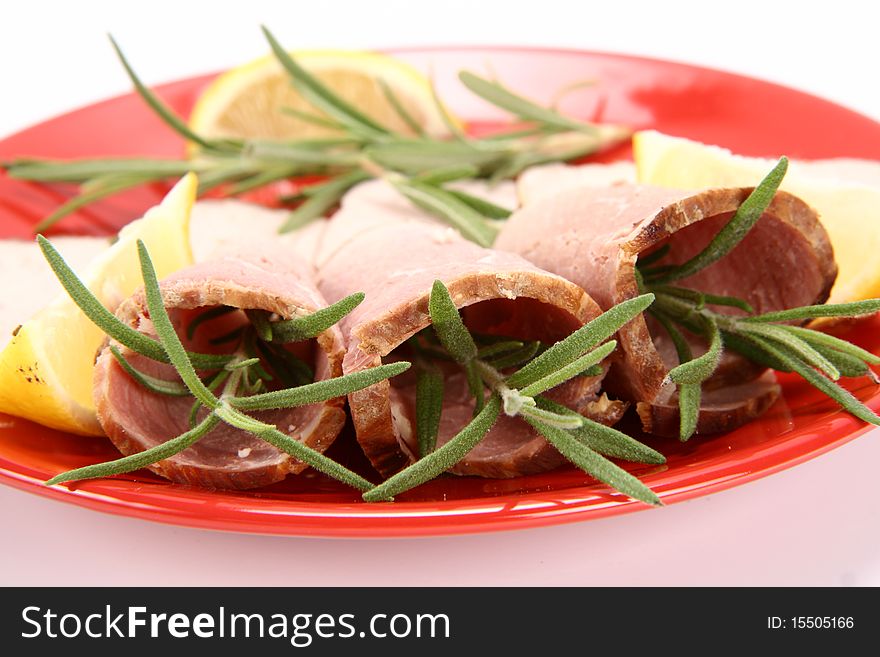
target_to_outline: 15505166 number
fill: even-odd
[[[794,616],[789,619],[791,629],[851,629],[855,626],[853,617],[833,616],[811,617],[813,616]]]

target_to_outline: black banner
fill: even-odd
[[[533,651],[610,649],[624,654],[665,646],[681,656],[739,649],[774,648],[846,649],[875,644],[879,638],[877,589],[557,589],[535,588],[483,589],[228,589],[7,589],[0,590],[0,642],[6,655],[49,654],[48,650],[81,649],[94,656],[145,653],[159,648],[173,655],[205,650],[221,655],[253,650],[265,655],[356,653],[398,655],[448,655],[450,650],[476,651],[481,645],[518,655]]]

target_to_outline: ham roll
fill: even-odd
[[[665,262],[683,262],[702,250],[752,191],[749,187],[690,192],[628,184],[606,187],[582,186],[542,197],[513,214],[503,228],[494,247],[516,254],[583,287],[605,309],[639,294],[634,270],[639,258],[666,244],[670,250]],[[746,238],[722,260],[675,284],[707,293],[743,298],[759,313],[825,302],[837,273],[830,242],[814,211],[797,197],[780,191]],[[606,389],[635,402],[645,430],[662,435],[676,435],[678,428],[677,398],[673,384],[664,384],[665,375],[678,363],[674,347],[665,332],[647,314],[632,321],[619,332],[620,345],[606,382]],[[731,429],[759,415],[771,405],[780,392],[771,373],[728,351],[715,375],[705,383],[697,432],[708,433]],[[705,352],[705,344],[696,344],[695,353]]]
[[[407,340],[430,326],[428,302],[434,280],[442,280],[472,333],[553,344],[601,313],[599,307],[582,288],[559,276],[544,271],[516,255],[483,248],[462,238],[456,231],[421,214],[380,181],[356,190],[364,202],[349,199],[329,223],[320,241],[319,286],[330,303],[358,291],[366,292],[366,300],[340,323],[348,344],[342,371],[348,374],[399,358],[411,359]],[[376,469],[386,477],[415,461],[418,453],[415,413],[415,375],[414,371],[349,395],[349,404],[360,445]],[[503,478],[545,471],[561,465],[565,459],[521,419],[503,415],[482,441],[450,471],[456,474]],[[618,420],[625,407],[598,394],[602,376],[581,376],[555,388],[550,396],[579,412],[609,424]],[[437,446],[444,444],[472,419],[474,404],[464,376],[456,366],[437,362],[445,376],[443,406]]]
[[[193,351],[233,353],[238,345],[223,339],[248,322],[243,310],[264,310],[284,320],[311,313],[328,305],[315,286],[312,270],[281,252],[264,247],[258,255],[227,255],[183,269],[159,283],[166,308],[184,344]],[[193,446],[150,467],[154,472],[175,482],[213,488],[245,489],[267,485],[303,470],[308,466],[252,435],[222,423]],[[97,360],[94,391],[99,421],[109,438],[124,455],[131,455],[155,446],[188,430],[192,397],[173,397],[151,392],[129,376],[106,347]],[[256,412],[252,416],[277,426],[282,431],[322,453],[335,439],[346,422],[343,397],[326,402],[288,409]],[[312,369],[316,382],[340,375],[344,350],[341,332],[335,325],[312,340],[277,347],[294,355]],[[145,334],[154,335],[143,291],[121,303],[116,317]],[[145,373],[168,380],[178,380],[174,369],[123,348],[122,352],[133,366]],[[201,315],[224,305],[230,311],[201,322],[190,338],[187,334],[192,321]]]

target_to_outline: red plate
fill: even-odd
[[[196,527],[270,534],[377,537],[447,534],[521,528],[602,517],[644,509],[571,467],[543,475],[501,481],[452,477],[435,480],[391,503],[364,504],[354,492],[320,475],[299,476],[261,490],[245,492],[212,492],[175,485],[145,472],[119,478],[46,488],[42,482],[58,472],[118,456],[106,440],[74,437],[6,416],[0,416],[0,480],[25,490],[107,512]],[[590,79],[599,83],[565,97],[563,109],[576,115],[662,131],[723,145],[748,155],[787,155],[798,158],[846,156],[880,159],[880,125],[840,106],[776,85],[706,69],[640,58],[570,51],[462,48],[394,51],[397,56],[435,74],[441,95],[456,113],[474,122],[493,122],[503,116],[458,86],[455,75],[462,67],[484,72],[487,66],[511,87],[543,101],[569,83]],[[686,444],[648,438],[669,457],[667,465],[631,467],[667,504],[717,491],[796,465],[865,433],[867,427],[795,377],[783,377],[784,396],[762,419],[734,432],[709,439],[699,437]],[[21,132],[0,143],[0,159],[21,156],[79,157],[105,155],[180,156],[183,144],[149,112],[138,98],[129,95],[92,105]],[[69,190],[21,183],[0,175],[0,236],[28,237],[32,225],[68,196]],[[165,189],[156,185],[90,208],[63,223],[63,232],[86,233],[107,232],[122,225],[159,200]],[[165,85],[158,90],[162,97],[185,116],[210,76]],[[879,321],[871,320],[849,329],[846,337],[880,354]],[[350,445],[350,436],[334,445],[334,455],[356,469],[366,468],[363,458]],[[861,379],[849,382],[854,393],[874,409],[880,409],[880,390]],[[623,149],[611,157],[629,156]]]

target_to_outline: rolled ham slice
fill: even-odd
[[[348,343],[342,369],[347,374],[407,355],[405,341],[430,325],[428,302],[434,280],[444,281],[471,331],[550,343],[560,340],[600,313],[599,307],[580,287],[559,276],[548,273],[513,254],[484,249],[462,238],[456,231],[430,220],[405,204],[399,213],[373,212],[374,206],[349,203],[331,220],[322,245],[325,258],[318,270],[320,289],[331,302],[357,291],[366,292],[366,300],[340,323]],[[416,460],[415,373],[411,372],[349,395],[350,407],[360,446],[378,471],[387,476]],[[505,478],[549,470],[565,461],[556,450],[519,418],[501,417],[486,437],[451,471],[457,474]],[[574,409],[611,423],[620,417],[622,405],[597,395],[601,377],[580,377],[552,391],[554,396]],[[462,374],[447,372],[438,446],[446,442],[470,421],[474,406]]]
[[[562,191],[584,187],[605,187],[622,184],[633,184],[637,182],[637,176],[635,164],[626,160],[612,163],[591,163],[579,165],[572,165],[561,163],[553,163],[529,168],[520,175],[516,182],[516,192],[519,206],[526,206],[538,201],[543,197],[555,195]]]
[[[266,310],[286,320],[327,306],[316,287],[310,270],[283,253],[263,249],[260,255],[228,255],[183,269],[160,282],[165,305],[180,336],[189,349],[214,352],[209,339],[224,334],[246,321],[244,313],[237,311],[203,323],[190,341],[186,336],[186,327],[198,314],[219,306]],[[203,487],[245,489],[267,485],[304,470],[307,465],[252,435],[222,423],[193,446],[150,467],[154,472],[175,482]],[[150,392],[127,375],[106,347],[97,360],[94,389],[99,421],[114,445],[125,455],[141,452],[187,431],[192,397],[171,397]],[[316,405],[254,413],[254,417],[273,424],[292,437],[322,453],[335,439],[345,423],[344,398],[338,398]],[[312,366],[317,381],[340,375],[344,349],[342,333],[334,326],[312,340],[287,347]],[[155,335],[142,291],[122,303],[116,314],[122,321],[144,333]],[[172,380],[177,378],[172,368],[123,349],[133,366],[154,376]],[[226,344],[222,350],[228,354],[235,348]]]
[[[639,257],[666,243],[671,247],[665,262],[683,262],[703,249],[753,189],[749,188],[710,189],[699,193],[636,185],[618,185],[610,187],[579,187],[540,199],[513,214],[494,245],[499,249],[510,251],[583,287],[605,309],[639,294],[633,270]],[[715,294],[741,297],[760,313],[823,302],[827,298],[837,272],[829,239],[815,212],[795,196],[781,191],[746,238],[726,257],[677,285]],[[677,362],[673,347],[663,330],[643,315],[620,330],[618,356],[609,373],[605,387],[624,398],[639,402],[637,407],[646,430],[666,435],[678,422],[673,386],[663,385],[664,377]],[[763,379],[760,385],[738,385],[755,380],[765,370],[729,353],[716,375],[704,384],[704,396],[697,432],[704,433],[728,430],[757,416],[769,406],[779,393],[778,386]]]

